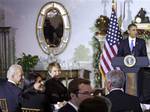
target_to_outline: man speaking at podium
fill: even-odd
[[[117,56],[122,57],[129,55],[134,55],[136,57],[147,57],[147,53],[146,46],[144,39],[138,38],[137,37],[137,27],[136,25],[132,23],[132,25],[131,23],[128,27],[128,31],[129,37],[121,41],[118,51],[118,52]]]
[[[131,23],[128,27],[128,34],[129,34],[128,38],[125,39],[121,41],[119,48],[118,46],[118,51],[117,56],[120,57],[127,57],[125,56],[130,55],[136,57],[147,57],[147,53],[145,40],[141,38],[138,38],[137,35],[137,27],[136,25],[132,23],[132,25]],[[132,94],[133,95],[137,95],[137,75],[134,73],[127,73],[126,76],[126,93]],[[130,69],[129,67],[128,69]]]

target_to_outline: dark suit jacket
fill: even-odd
[[[58,112],[77,112],[74,107],[72,107],[68,102],[67,104],[63,106],[63,107],[58,110]]]
[[[142,112],[142,108],[141,110],[139,99],[135,96],[129,95],[120,90],[115,90],[111,91],[108,95],[105,96],[108,98],[109,98],[112,104],[112,109],[111,109],[112,111],[110,112],[123,112],[123,110],[133,110],[133,112]]]
[[[61,102],[65,100],[68,100],[68,95],[67,88],[61,83],[62,82],[54,78],[52,78],[48,77],[51,78],[47,80],[45,84],[46,89],[45,90],[46,103],[45,106],[46,111],[52,109],[50,110],[54,110],[54,105],[52,105],[58,103],[56,102]]]
[[[21,106],[27,108],[32,108],[44,110],[45,99],[45,95],[44,92],[40,92],[34,89],[32,85],[31,87],[30,87],[25,90],[24,91],[22,94]]]
[[[51,104],[56,104],[57,102],[61,102],[65,100],[68,100],[68,95],[67,88],[61,83],[62,82],[57,79],[53,78],[52,78],[48,80],[47,80],[45,84],[46,89],[45,92],[46,96],[50,103],[51,101]]]
[[[8,107],[8,111],[11,112],[19,112],[20,110],[20,102],[19,97],[21,93],[21,89],[14,84],[10,82],[6,81],[6,82],[0,85],[0,98],[6,98],[7,103]]]
[[[134,56],[138,57],[142,57],[147,56],[146,45],[144,40],[140,38],[136,38],[135,47],[133,53],[134,51]],[[126,56],[127,55],[131,54],[130,48],[129,45],[129,41],[127,37],[126,39],[122,40],[118,48],[118,51],[117,56],[122,57]]]

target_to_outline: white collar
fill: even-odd
[[[129,45],[131,45],[131,41],[133,40],[133,44],[135,47],[136,38],[131,38],[129,35]]]
[[[12,83],[16,85],[17,85],[14,81],[10,80],[7,81],[11,83]]]
[[[111,92],[115,90],[120,90],[124,92],[123,88],[114,88],[109,91]]]
[[[72,102],[68,101],[68,105],[69,104],[77,111],[78,111],[78,107],[73,104]]]
[[[137,38],[133,38],[129,36],[129,41],[134,40],[135,43],[136,39]]]

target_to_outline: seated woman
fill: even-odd
[[[23,92],[21,96],[21,104],[22,108],[29,108],[40,109],[41,111],[44,110],[45,96],[44,91],[45,93],[44,79],[45,78],[41,75],[37,73],[31,73],[28,75],[32,76],[32,83],[27,87],[29,88],[26,88]]]

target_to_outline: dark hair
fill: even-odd
[[[94,94],[94,96],[105,96],[105,89],[104,88],[102,89],[95,89]]]
[[[110,100],[105,97],[95,96],[97,97],[88,98],[81,102],[80,106],[79,104],[79,108],[78,112],[110,112],[111,107],[111,103]]]
[[[133,23],[132,23],[128,25],[128,30],[130,30],[130,28],[134,26],[135,27],[137,27],[137,25]]]
[[[59,63],[57,62],[53,62],[49,64],[47,69],[49,69],[47,70],[51,72],[52,68],[55,67],[59,67],[57,68],[61,69],[61,67]]]
[[[41,77],[43,81],[44,80],[47,78],[45,76],[37,72],[29,72],[29,73],[25,79],[24,80],[24,89],[25,89],[33,85],[36,81],[38,77]]]
[[[32,80],[34,83],[36,81],[37,77],[40,77],[44,80],[46,77],[43,75],[37,72],[31,72],[29,73],[27,78],[29,79],[27,80]]]
[[[76,94],[79,90],[79,85],[81,84],[85,84],[90,85],[90,81],[85,79],[79,78],[75,78],[77,79],[73,79],[69,84],[68,89],[69,93],[75,93]]]

